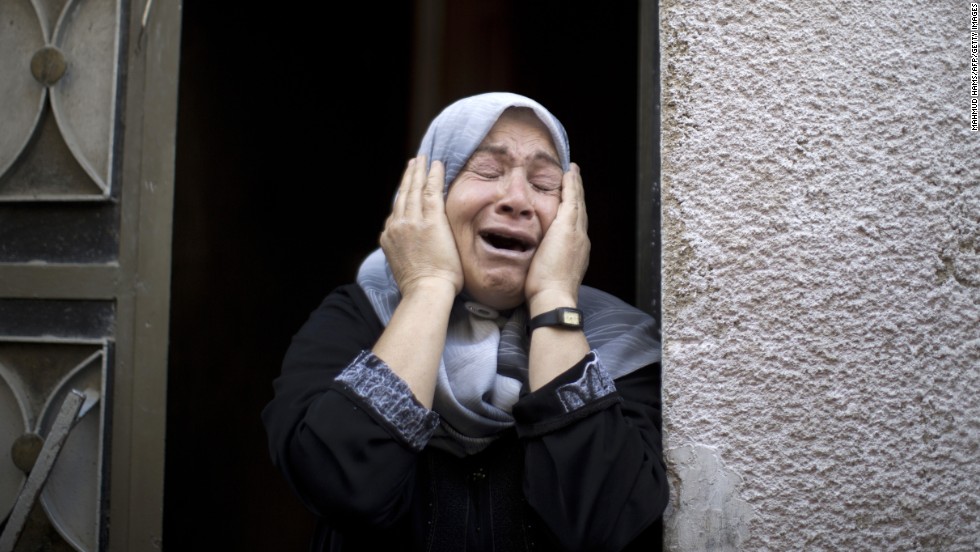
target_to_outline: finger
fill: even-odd
[[[412,176],[416,159],[412,158],[408,162],[403,174],[399,187],[396,193],[392,210],[392,214],[398,217],[404,216],[406,198],[409,194]]]
[[[420,155],[415,158],[415,162],[411,170],[409,186],[406,196],[405,211],[405,216],[419,216],[421,213],[421,195],[422,189],[425,183],[425,178],[428,170],[426,156]]]
[[[585,200],[584,183],[583,179],[582,179],[580,167],[576,164],[572,163],[576,173],[576,178],[578,185],[578,203],[580,204],[580,208],[578,212],[579,218],[579,223],[584,231],[587,231],[588,225],[588,214]]]
[[[587,227],[587,217],[584,200],[584,189],[578,164],[572,163],[569,171],[564,174],[561,195],[561,202],[560,209],[564,211],[569,223],[578,227],[583,228]]]
[[[426,215],[433,213],[444,213],[444,201],[443,192],[445,185],[445,171],[443,163],[438,160],[433,160],[428,173],[423,191],[423,214]]]

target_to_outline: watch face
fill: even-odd
[[[578,312],[572,312],[566,311],[562,313],[562,320],[563,324],[577,326],[581,324],[581,318]]]

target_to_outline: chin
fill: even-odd
[[[478,302],[499,311],[503,311],[515,308],[521,305],[524,301],[523,293],[517,298],[505,298],[481,300],[477,299]]]
[[[505,310],[514,308],[524,303],[524,280],[525,274],[522,273],[518,279],[512,275],[502,278],[501,275],[485,274],[480,280],[479,285],[473,286],[466,284],[466,290],[468,295],[478,302],[492,308],[499,310]]]

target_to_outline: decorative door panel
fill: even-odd
[[[0,59],[0,69],[5,77],[0,108],[0,117],[5,123],[0,143],[0,201],[32,200],[104,200],[110,197],[112,177],[112,146],[116,128],[117,86],[121,8],[119,0],[68,0],[54,1],[4,0],[0,5],[0,20],[8,23],[0,36],[0,51],[7,53]]]
[[[35,467],[46,438],[50,434],[65,399],[73,388],[91,396],[90,405],[73,420],[68,435],[28,510],[15,551],[71,547],[79,551],[100,550],[100,530],[105,527],[106,508],[102,491],[107,422],[104,397],[107,391],[111,343],[107,340],[21,339],[4,338],[0,343],[0,398],[4,404],[0,409],[0,442],[10,453],[0,463],[0,510],[11,514],[27,483],[27,473]]]
[[[160,549],[170,248],[180,2],[143,0],[0,0],[0,522],[0,552],[27,550],[153,550]]]

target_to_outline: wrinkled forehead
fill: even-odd
[[[427,156],[430,161],[441,160],[446,168],[445,190],[451,183],[503,113],[510,108],[524,108],[535,116],[549,133],[563,171],[569,170],[570,154],[568,140],[563,126],[552,114],[537,102],[526,97],[510,93],[488,93],[459,100],[442,111],[431,123],[423,139],[418,154]]]
[[[468,162],[472,160],[474,156],[483,151],[499,154],[508,154],[514,140],[519,138],[532,139],[534,154],[554,161],[556,165],[561,166],[554,143],[549,131],[542,121],[538,118],[530,108],[522,107],[508,107],[500,116],[477,148],[471,155]]]

